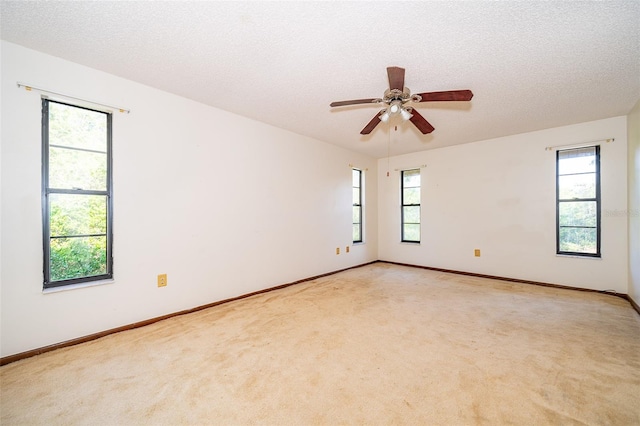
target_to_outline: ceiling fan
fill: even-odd
[[[411,106],[406,106],[407,103],[412,102],[418,103],[423,102],[456,101],[470,101],[474,94],[469,90],[459,90],[421,93],[412,95],[409,89],[404,86],[405,69],[400,67],[388,67],[387,71],[389,82],[389,89],[385,90],[383,98],[375,98],[351,100],[332,102],[329,106],[334,107],[361,104],[383,104],[387,106],[382,110],[359,132],[364,135],[368,134],[381,122],[387,122],[393,115],[400,115],[403,120],[409,120],[424,134],[431,133],[435,128]]]

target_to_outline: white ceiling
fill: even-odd
[[[0,1],[2,39],[107,72],[304,135],[377,157],[401,154],[627,114],[640,97],[640,1],[576,2],[563,1],[491,2],[394,2],[156,2],[152,1],[130,2],[29,2]],[[417,109],[436,129],[425,137],[410,123],[403,123],[389,136],[387,125],[381,124],[367,137],[358,133],[382,107],[373,104],[330,109],[331,101],[381,97],[388,86],[386,66],[406,68],[405,84],[413,93],[471,88],[475,96],[471,102],[417,103]]]

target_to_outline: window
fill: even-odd
[[[401,241],[404,242],[420,243],[420,204],[421,200],[420,187],[420,169],[414,169],[412,170],[406,170],[401,172],[401,221],[402,225],[401,234]]]
[[[352,172],[353,200],[353,242],[358,243],[363,241],[362,228],[362,212],[363,214],[362,205],[362,171],[357,169],[353,169]]]
[[[599,146],[562,150],[557,151],[557,254],[561,254],[600,257],[600,159]]]
[[[111,147],[111,114],[44,99],[42,105],[42,129],[43,151],[42,173],[44,268],[44,289],[112,277],[112,220]]]

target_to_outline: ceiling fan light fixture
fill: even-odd
[[[396,114],[402,110],[402,102],[399,100],[395,100],[393,101],[392,101],[388,109],[391,115],[392,114]]]
[[[413,115],[411,112],[404,108],[402,108],[400,109],[400,113],[401,115],[403,120],[406,121],[413,117]]]
[[[379,117],[381,121],[385,123],[389,121],[390,115],[389,111],[387,110],[385,110]]]

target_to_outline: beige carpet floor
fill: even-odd
[[[382,263],[376,263],[274,291],[12,363],[1,368],[1,425],[336,425],[341,424],[392,425],[545,425],[640,425],[640,317],[625,300],[612,296],[455,275]]]

